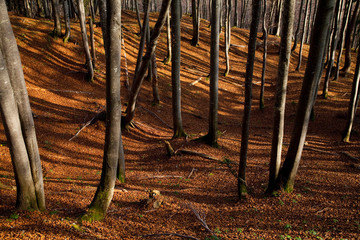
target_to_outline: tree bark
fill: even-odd
[[[231,20],[232,5],[231,0],[224,0],[226,1],[225,12],[226,10],[225,19],[225,50],[226,68],[224,74],[225,78],[229,73],[230,69],[230,60],[229,53],[231,37],[231,23],[230,18]]]
[[[302,21],[301,21],[304,11],[303,7],[304,1],[302,0],[301,2],[299,14],[298,20],[299,19],[297,26],[296,33],[294,34],[294,38],[295,37],[293,46],[291,50],[291,54],[296,49],[299,35],[301,24]]]
[[[172,100],[173,122],[173,128],[174,132],[173,134],[173,138],[183,137],[187,135],[186,134],[183,128],[182,122],[181,111],[181,95],[180,72],[180,62],[181,54],[180,50],[181,42],[181,28],[180,24],[181,20],[181,0],[172,0],[171,7],[171,30],[172,38],[171,36],[172,44],[172,69],[171,73],[172,79]]]
[[[66,43],[67,43],[70,37],[71,33],[70,21],[69,10],[69,4],[68,0],[64,0],[63,3],[63,7],[65,23],[65,34],[63,38],[63,42]]]
[[[166,65],[170,62],[172,61],[172,55],[171,38],[171,33],[170,18],[170,14],[168,11],[166,19],[166,25],[167,41],[167,55],[163,61]]]
[[[319,0],[319,4],[316,18],[312,34],[308,60],[301,92],[297,109],[293,132],[284,163],[280,171],[277,181],[277,187],[281,188],[287,192],[292,192],[294,186],[295,178],[299,165],[307,131],[310,115],[315,97],[319,79],[322,70],[327,38],[329,29],[335,6],[335,0]]]
[[[267,0],[263,0],[263,44],[263,49],[264,47],[263,57],[262,74],[261,81],[260,96],[259,103],[259,107],[261,110],[265,108],[264,92],[265,90],[265,75],[266,71],[267,53],[267,42],[268,34],[266,16],[267,4]]]
[[[303,46],[306,35],[306,30],[307,22],[309,18],[308,13],[309,4],[310,0],[306,0],[306,5],[304,15],[304,21],[302,29],[302,34],[300,46],[298,61],[298,64],[295,70],[295,71],[299,71],[301,66],[302,58],[302,54]]]
[[[283,1],[283,5],[282,9],[283,13],[283,17],[281,35],[279,63],[278,62],[277,85],[275,98],[274,117],[274,121],[272,143],[270,164],[269,173],[269,180],[267,192],[271,193],[275,187],[275,183],[278,176],[279,171],[281,162],[281,158],[282,146],[283,142],[285,114],[286,94],[288,77],[290,60],[291,46],[291,41],[293,30],[293,26],[295,11],[295,0],[289,0],[287,1]]]
[[[193,46],[197,46],[199,45],[200,25],[200,0],[192,0],[192,14],[193,32],[193,36],[191,41],[191,45]]]
[[[53,15],[54,23],[54,30],[52,32],[52,36],[55,37],[60,37],[61,35],[61,22],[60,15],[59,0],[51,0],[52,4]]]
[[[260,19],[261,11],[261,0],[254,0],[252,8],[252,19],[250,29],[250,34],[248,48],[248,54],[246,67],[245,82],[245,98],[244,111],[242,123],[242,133],[240,155],[240,161],[238,177],[238,192],[239,198],[243,198],[247,195],[246,176],[246,169],[247,157],[249,134],[250,124],[250,120],[252,97],[252,80],[253,76],[256,46],[257,32]]]

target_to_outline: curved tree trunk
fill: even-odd
[[[13,159],[13,163],[18,165],[14,167],[16,178],[20,181],[24,181],[29,172],[32,179],[31,183],[25,183],[32,185],[29,189],[19,182],[22,186],[17,191],[18,197],[17,206],[26,210],[28,206],[36,209],[45,210],[45,202],[41,164],[40,160],[33,118],[26,87],[20,57],[15,39],[6,9],[4,0],[0,0],[0,48],[3,57],[7,63],[2,62],[1,73],[5,78],[0,78],[5,81],[7,75],[9,79],[2,88],[0,87],[4,94],[11,94],[7,96],[3,95],[6,101],[2,111],[10,110],[11,115],[3,113],[3,120],[11,119],[6,125],[11,128],[8,132],[9,136],[17,138],[14,140],[10,140],[13,150],[18,152],[12,153],[17,159]],[[30,204],[32,198],[25,197],[32,195],[31,188],[34,188],[35,202]],[[17,127],[16,119],[20,119],[20,130]],[[13,96],[16,106],[10,106]],[[25,150],[21,147],[25,143]],[[15,133],[12,131],[20,131],[20,133]],[[16,146],[13,144],[20,144],[20,146]],[[23,156],[18,154],[27,154]],[[10,88],[7,84],[11,84]]]
[[[267,192],[271,193],[275,187],[275,183],[278,176],[279,171],[281,162],[281,156],[283,140],[285,118],[285,114],[286,94],[288,77],[290,60],[291,46],[291,41],[293,30],[293,26],[295,10],[295,0],[289,0],[287,1],[283,1],[283,17],[281,35],[280,52],[278,68],[277,79],[277,84],[275,100],[274,115],[274,122],[272,142],[271,155],[269,173],[269,180]]]
[[[290,143],[284,163],[280,171],[277,181],[277,187],[283,189],[287,192],[292,192],[294,186],[295,178],[299,165],[304,144],[313,103],[316,95],[316,91],[323,66],[323,62],[329,29],[335,6],[335,0],[319,0],[319,4],[316,18],[312,34],[308,60],[299,101],[292,135]]]
[[[172,100],[173,122],[173,129],[174,131],[173,138],[176,138],[186,136],[186,134],[183,129],[182,123],[181,110],[181,95],[180,72],[180,60],[181,54],[180,50],[181,38],[181,28],[180,24],[181,20],[181,0],[172,0],[171,7],[171,23],[172,45],[172,69],[171,73],[172,79]]]
[[[245,98],[244,111],[242,123],[242,135],[241,139],[240,160],[239,170],[238,177],[238,192],[239,198],[243,198],[247,195],[246,176],[246,169],[247,157],[249,134],[250,124],[250,120],[252,97],[252,80],[253,76],[256,46],[257,32],[260,19],[261,11],[261,0],[254,0],[252,8],[252,19],[250,28],[250,32],[248,48],[248,54],[246,67],[245,82]]]
[[[92,61],[90,52],[88,40],[86,30],[85,17],[85,13],[84,4],[83,0],[78,0],[78,7],[80,24],[82,36],[83,46],[84,44],[84,49],[86,60],[86,66],[88,70],[87,77],[87,81],[91,82],[93,81],[94,73]]]

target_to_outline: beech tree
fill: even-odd
[[[61,35],[61,26],[60,11],[59,0],[51,0],[52,6],[53,15],[54,23],[54,29],[52,33],[52,36],[55,37],[60,37]]]
[[[65,34],[63,38],[63,42],[66,43],[67,43],[70,37],[71,33],[70,19],[69,12],[69,0],[64,0],[63,3],[63,8],[65,23]]]
[[[5,131],[8,140],[15,176],[17,191],[16,207],[22,210],[34,209],[39,210],[45,210],[45,200],[41,165],[32,113],[26,87],[19,53],[7,11],[6,5],[4,0],[0,0],[0,108]]]
[[[225,0],[226,4],[225,5],[225,13],[226,11],[225,18],[225,50],[226,68],[224,74],[225,78],[229,73],[230,69],[230,60],[229,53],[231,37],[231,19],[232,5],[231,0]]]
[[[192,13],[193,31],[193,36],[191,41],[191,45],[194,46],[198,46],[200,31],[200,0],[193,0],[191,1],[192,5]]]
[[[281,34],[280,50],[278,67],[277,78],[277,84],[275,97],[274,118],[273,132],[271,154],[269,173],[269,182],[267,192],[271,192],[275,186],[275,182],[277,178],[279,172],[281,161],[281,156],[283,140],[285,116],[286,93],[289,68],[290,61],[291,45],[291,41],[293,30],[293,26],[295,11],[295,0],[289,0],[287,1],[283,1],[282,13],[283,17]]]
[[[245,81],[245,97],[244,110],[242,124],[242,135],[241,139],[240,160],[238,175],[238,192],[239,198],[243,198],[247,195],[246,176],[247,154],[248,150],[248,146],[250,123],[250,119],[252,99],[252,80],[253,76],[254,66],[256,47],[256,43],[258,27],[260,19],[261,11],[261,0],[254,0],[252,8],[252,19],[250,29],[250,33],[248,47],[248,53],[246,66]]]
[[[302,27],[302,32],[300,46],[298,60],[298,64],[295,71],[299,71],[301,66],[302,59],[302,55],[303,45],[305,40],[306,34],[305,34],[307,30],[306,28],[307,26],[307,22],[309,21],[309,17],[310,13],[308,13],[309,5],[310,0],[306,0],[306,5],[304,15],[304,19]]]
[[[306,135],[311,112],[317,91],[316,92],[319,81],[319,77],[322,71],[328,33],[335,6],[335,0],[319,0],[316,17],[312,33],[308,60],[306,68],[302,87],[297,108],[294,126],[289,147],[283,165],[280,170],[276,183],[277,185],[276,189],[282,189],[287,192],[291,192],[293,191],[296,174],[299,166]]]
[[[266,17],[267,5],[267,0],[263,0],[263,15],[262,13],[263,21],[263,30],[262,28],[263,36],[262,35],[263,43],[263,63],[262,67],[261,86],[260,91],[259,108],[264,110],[265,106],[264,100],[265,82],[266,65],[267,59],[267,43],[268,33]]]

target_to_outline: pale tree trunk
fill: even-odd
[[[181,42],[181,28],[180,24],[181,20],[181,4],[180,0],[172,0],[171,7],[171,30],[172,38],[171,36],[172,44],[172,69],[171,73],[172,81],[172,101],[173,123],[173,129],[174,131],[173,138],[183,137],[187,135],[183,129],[181,113],[181,95],[180,72],[180,60],[181,54],[180,50]]]
[[[121,0],[113,0],[107,2],[107,19],[108,41],[106,55],[106,112],[106,130],[102,172],[100,182],[94,197],[90,205],[88,212],[81,219],[91,221],[96,220],[102,220],[105,216],[112,199],[118,168],[118,161],[120,152],[121,126],[121,113],[120,88],[121,50]]]
[[[134,0],[135,2],[135,7],[137,18],[138,23],[140,31],[141,34],[142,27],[140,15],[139,10],[138,4],[138,0]]]
[[[152,81],[153,99],[152,104],[154,105],[158,105],[160,104],[160,100],[158,86],[158,80],[157,69],[156,56],[155,51],[154,53],[151,60],[152,70]]]
[[[273,132],[271,154],[269,173],[269,180],[267,192],[271,193],[275,187],[275,182],[278,176],[279,171],[281,162],[281,156],[284,132],[285,114],[286,94],[288,77],[290,60],[291,46],[291,41],[293,30],[293,26],[295,11],[295,0],[288,0],[283,2],[282,10],[283,12],[283,19],[281,27],[281,36],[279,60],[278,66],[277,81],[276,93],[275,97],[274,118]]]
[[[304,12],[303,5],[305,1],[301,0],[300,2],[301,2],[299,14],[298,18],[299,20],[297,22],[297,27],[296,31],[294,35],[294,42],[293,46],[291,50],[291,54],[296,49],[299,35],[301,23],[302,22],[301,20]]]
[[[254,0],[252,8],[252,19],[250,29],[250,33],[248,47],[248,52],[246,68],[245,79],[245,96],[244,111],[242,123],[242,135],[241,139],[240,160],[238,176],[238,192],[239,198],[243,198],[247,195],[246,176],[246,169],[248,146],[249,137],[250,121],[251,108],[252,100],[252,83],[254,67],[255,56],[256,48],[256,43],[258,27],[260,19],[261,11],[261,0]]]
[[[99,7],[100,17],[101,27],[103,39],[103,41],[105,53],[106,55],[107,48],[106,44],[108,43],[107,36],[107,13],[106,0],[99,0]]]
[[[170,14],[168,11],[166,19],[166,25],[167,41],[167,55],[163,61],[163,63],[167,65],[168,63],[172,61],[172,56],[171,39],[171,34],[170,29],[171,31],[170,20]]]
[[[275,35],[278,36],[280,36],[281,26],[282,21],[283,9],[282,11],[283,7],[283,1],[285,0],[279,0],[278,18],[278,20],[276,24],[277,24],[276,31]]]
[[[52,4],[53,17],[54,21],[54,29],[51,34],[52,34],[53,37],[60,37],[61,35],[61,24],[60,13],[59,0],[51,0]]]
[[[295,70],[295,71],[299,71],[301,66],[302,58],[303,45],[305,40],[306,34],[305,35],[306,31],[307,22],[309,18],[308,13],[309,4],[310,0],[306,0],[306,5],[304,15],[304,20],[302,29],[302,33],[300,46],[298,60],[298,64]]]
[[[79,16],[81,31],[82,39],[84,50],[85,55],[86,59],[86,66],[88,70],[87,76],[86,77],[87,81],[92,82],[93,80],[94,75],[94,71],[89,46],[87,35],[85,20],[85,13],[84,4],[83,0],[78,0],[78,6]]]
[[[11,145],[14,167],[18,187],[17,192],[17,206],[26,210],[28,206],[36,209],[45,210],[45,200],[41,165],[36,136],[35,128],[22,68],[20,57],[15,39],[7,12],[4,0],[0,0],[0,46],[2,62],[1,73],[4,78],[0,77],[5,85],[1,86],[1,101],[4,121],[9,121],[6,125],[10,128],[7,132],[8,136],[16,139],[10,140]],[[35,202],[33,202],[32,194],[35,194]]]
[[[277,187],[282,189],[287,192],[292,192],[294,187],[295,178],[299,165],[307,131],[310,115],[315,97],[320,75],[322,71],[324,55],[326,49],[328,33],[335,6],[335,0],[319,0],[319,4],[316,19],[312,33],[308,60],[298,104],[295,121],[290,143],[283,166],[280,170],[277,182]]]
[[[264,47],[263,57],[262,74],[261,81],[260,96],[259,103],[259,107],[261,110],[265,108],[264,92],[265,90],[265,75],[266,71],[267,53],[267,42],[268,34],[266,17],[267,1],[268,0],[263,0],[263,44],[263,49]]]
[[[91,0],[89,1],[90,9],[89,26],[90,32],[90,40],[91,52],[91,56],[93,68],[95,68],[96,60],[95,40],[94,37],[94,28],[93,23],[95,19],[95,15],[93,5],[93,0]]]
[[[359,101],[360,93],[360,89],[359,85],[360,79],[360,51],[358,51],[357,60],[354,77],[352,86],[352,90],[350,100],[348,111],[347,120],[345,129],[343,133],[342,140],[344,142],[349,142],[353,123],[358,105]]]
[[[241,7],[240,20],[240,26],[241,28],[245,28],[245,22],[247,9],[249,0],[241,0],[242,4],[241,6],[242,8]],[[257,0],[253,0],[255,1]]]
[[[70,21],[69,10],[69,0],[64,0],[63,3],[64,18],[65,22],[65,34],[63,38],[63,42],[66,43],[67,43],[70,37],[71,33]]]
[[[230,60],[229,53],[231,37],[231,20],[230,22],[231,16],[232,5],[231,1],[233,0],[224,0],[226,1],[225,10],[226,11],[225,18],[225,50],[226,68],[224,74],[225,78],[229,73],[230,69]]]
[[[134,116],[135,112],[137,97],[138,95],[147,70],[153,54],[154,54],[159,36],[160,36],[161,30],[165,22],[167,13],[169,10],[170,4],[170,0],[163,0],[161,8],[158,19],[155,25],[150,38],[150,42],[148,46],[147,45],[147,50],[144,56],[137,75],[136,76],[131,87],[128,105],[127,106],[126,113],[127,113],[122,124],[123,128],[128,128]]]

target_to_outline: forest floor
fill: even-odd
[[[265,95],[266,108],[261,111],[258,106],[262,60],[262,50],[257,50],[253,90],[253,103],[247,167],[247,184],[250,191],[246,200],[237,200],[237,181],[230,170],[238,171],[244,96],[244,80],[247,51],[248,31],[232,28],[232,43],[238,45],[231,48],[231,72],[224,78],[224,37],[222,32],[220,39],[219,116],[219,148],[212,148],[202,143],[191,140],[206,134],[208,128],[209,82],[206,78],[209,72],[210,42],[210,29],[206,21],[201,22],[200,44],[197,48],[190,45],[192,29],[191,18],[184,15],[182,22],[182,44],[181,67],[183,124],[189,138],[172,140],[171,80],[171,64],[165,66],[162,62],[166,54],[166,32],[162,33],[157,50],[157,60],[161,105],[152,107],[152,91],[150,82],[145,81],[138,100],[135,121],[137,127],[123,132],[126,161],[126,184],[117,183],[113,199],[105,220],[101,222],[79,222],[78,218],[91,202],[100,179],[105,131],[105,122],[99,122],[86,128],[73,140],[69,141],[82,125],[105,108],[105,73],[104,54],[100,27],[96,28],[97,59],[94,83],[85,82],[84,56],[78,22],[72,24],[72,40],[65,45],[61,38],[53,39],[49,34],[53,28],[52,22],[44,19],[30,19],[11,14],[11,19],[18,43],[35,122],[43,169],[47,211],[15,211],[16,196],[14,175],[4,130],[0,127],[0,184],[0,239],[182,239],[174,234],[190,236],[197,239],[216,239],[213,234],[222,239],[360,239],[360,191],[359,164],[344,153],[360,159],[360,122],[357,114],[350,143],[341,143],[341,134],[344,129],[354,70],[347,76],[331,82],[328,99],[317,98],[315,107],[316,119],[310,122],[306,142],[297,176],[293,193],[270,197],[263,195],[267,185],[272,132],[274,97],[278,56],[276,48],[270,49],[267,64]],[[305,45],[302,68],[296,73],[298,49],[292,55],[291,60],[286,110],[286,120],[283,152],[285,156],[289,144],[309,47]],[[125,45],[130,83],[133,77],[139,39],[135,13],[125,11],[123,15]],[[157,209],[141,209],[139,202],[148,196],[147,190],[160,190],[164,203]],[[219,160],[210,160],[199,156],[185,155],[167,157],[164,140],[169,141],[175,150],[184,149],[210,155]],[[207,231],[194,214],[199,212],[212,232]],[[122,102],[127,103],[128,91],[122,83]],[[126,80],[124,54],[123,50],[121,82]],[[272,47],[278,43],[278,38],[270,37]],[[151,15],[151,26],[156,22],[156,15]],[[165,233],[174,235],[160,236]]]

